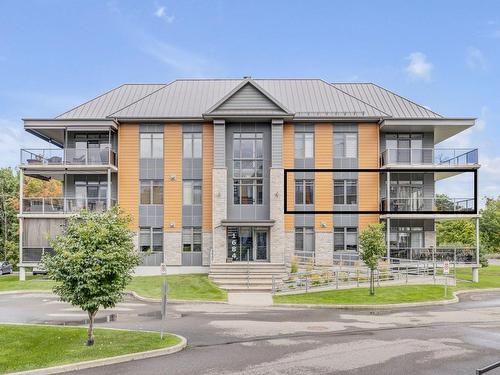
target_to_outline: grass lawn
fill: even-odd
[[[54,284],[51,280],[44,279],[44,276],[27,276],[25,281],[19,281],[19,275],[2,275],[0,278],[0,292],[6,291],[23,290],[51,290]]]
[[[444,299],[444,287],[439,285],[406,285],[404,286],[394,286],[376,287],[375,296],[369,296],[368,288],[341,289],[337,290],[285,295],[278,295],[273,297],[274,303],[303,304],[385,304],[430,301],[434,301]],[[451,291],[447,298],[452,298]]]
[[[402,286],[388,286],[376,287],[376,292],[375,296],[369,296],[367,287],[351,289],[304,293],[291,295],[278,295],[273,297],[274,303],[303,304],[386,304],[444,300],[444,286],[440,285],[404,285]],[[448,298],[452,298],[452,291],[487,288],[500,288],[500,266],[496,265],[492,265],[485,268],[480,268],[479,283],[472,283],[472,273],[471,268],[457,268],[457,286],[449,288]]]
[[[101,329],[95,329],[95,344],[91,347],[85,347],[86,335],[86,328],[68,327],[58,327],[27,325],[22,326],[12,325],[0,325],[0,336],[2,340],[0,347],[0,373],[4,373],[34,369],[78,362],[150,350],[173,346],[181,341],[177,336],[168,335],[161,341],[159,333],[122,331]]]
[[[211,282],[206,274],[185,274],[181,275],[172,275],[166,276],[168,281],[169,291],[168,295],[170,299],[189,300],[202,300],[223,301],[227,301],[227,293]],[[161,298],[163,276],[138,276],[133,278],[132,282],[128,285],[127,290],[131,290],[144,297],[155,298]]]

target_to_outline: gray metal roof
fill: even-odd
[[[261,113],[266,114],[293,114],[295,119],[345,118],[441,118],[440,115],[422,106],[371,83],[341,83],[331,84],[319,79],[247,79],[209,79],[177,80],[167,84],[125,84],[60,115],[56,119],[103,119],[107,118],[130,119],[201,119],[205,115],[245,115],[250,116]]]
[[[442,118],[441,115],[429,109],[417,104],[410,100],[372,83],[333,83],[332,85],[347,93],[348,93],[360,99],[389,114],[394,118]]]
[[[124,84],[68,111],[56,117],[59,119],[104,119],[111,113],[148,95],[166,85],[164,84]]]

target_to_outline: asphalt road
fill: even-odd
[[[219,304],[169,304],[167,330],[187,337],[189,346],[182,352],[168,356],[79,371],[78,374],[279,374],[473,374],[475,369],[500,360],[500,293],[484,293],[465,296],[460,303],[451,305],[382,311],[318,309],[271,307],[254,308]],[[82,324],[86,316],[76,309],[60,302],[51,294],[26,294],[0,296],[0,322],[65,324]],[[151,330],[160,330],[159,304],[144,303],[128,297],[113,310],[99,313],[97,326]],[[487,375],[500,374],[499,369]]]

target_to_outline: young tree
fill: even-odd
[[[87,345],[91,346],[94,342],[93,327],[95,316],[100,308],[111,308],[122,299],[124,289],[131,279],[134,267],[140,264],[140,256],[134,251],[133,236],[127,225],[130,219],[120,212],[117,207],[102,213],[94,213],[83,211],[79,214],[69,218],[63,233],[50,242],[55,252],[53,256],[48,255],[43,258],[42,263],[47,270],[49,277],[57,283],[53,290],[63,301],[79,307],[88,313],[89,323]]]
[[[370,295],[375,295],[374,271],[377,269],[380,258],[386,254],[386,245],[384,227],[383,223],[369,224],[368,227],[361,232],[359,236],[360,254],[361,258],[370,270]]]

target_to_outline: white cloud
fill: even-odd
[[[475,47],[469,47],[467,50],[466,59],[466,63],[468,67],[474,70],[486,70],[487,68],[487,62],[485,57],[482,51],[479,49]]]
[[[210,62],[206,59],[189,51],[181,49],[171,44],[160,41],[148,35],[144,35],[141,49],[148,54],[177,71],[177,72],[192,76],[200,77],[206,75],[207,71],[210,70],[211,66]]]
[[[168,23],[172,23],[174,21],[175,17],[172,15],[168,15],[166,9],[166,7],[158,5],[156,5],[156,9],[154,13],[155,16],[163,20]]]
[[[430,81],[433,68],[433,64],[428,61],[426,55],[420,52],[413,52],[406,58],[409,60],[409,64],[405,69],[406,72],[411,79],[417,80]]]

